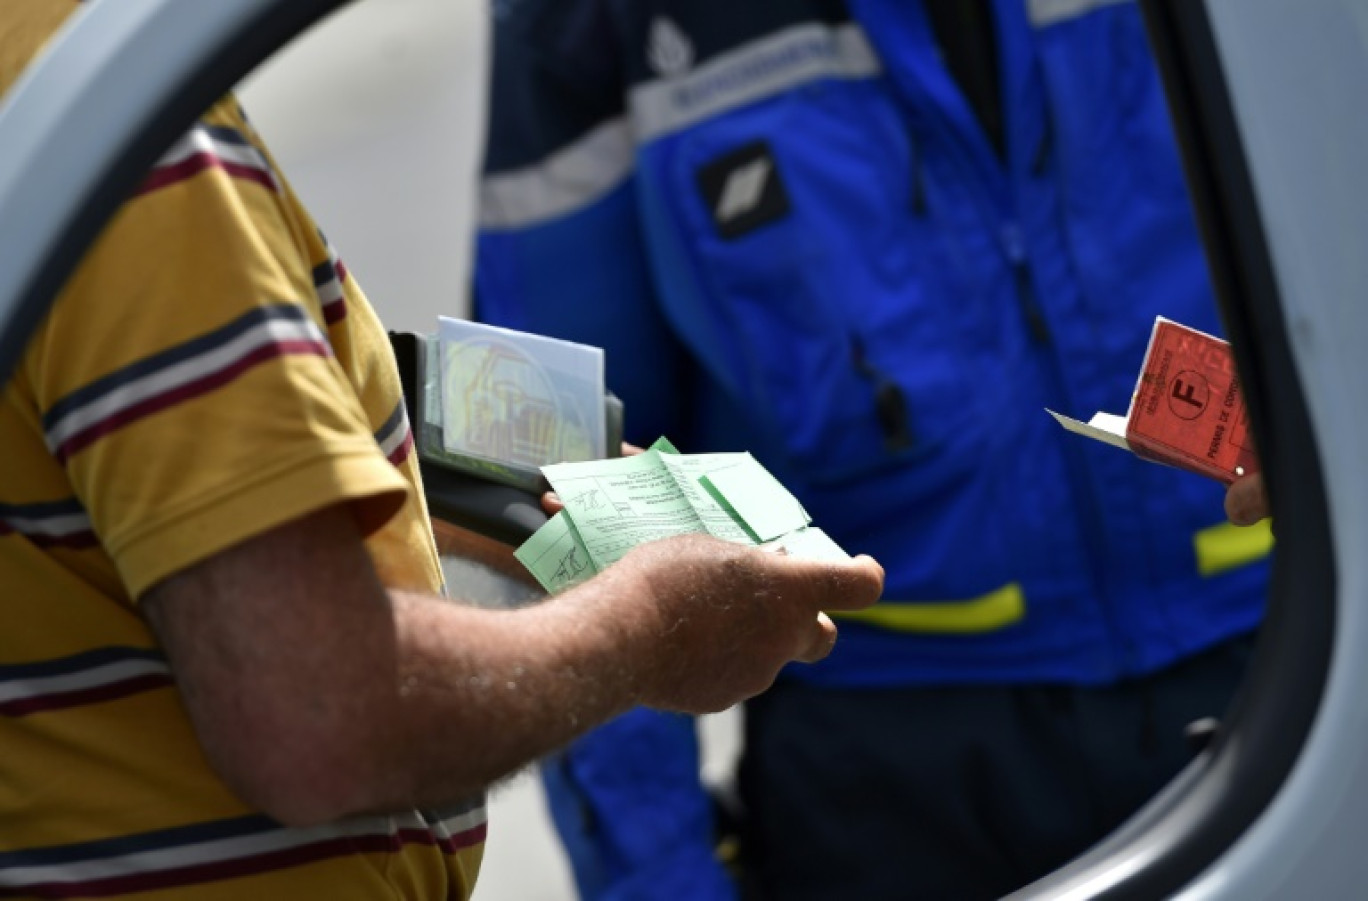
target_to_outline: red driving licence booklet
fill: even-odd
[[[1142,458],[1182,468],[1227,483],[1259,468],[1229,343],[1215,337],[1160,317],[1156,321],[1127,415],[1123,416],[1098,412],[1086,423],[1049,411],[1065,428],[1132,451]]]

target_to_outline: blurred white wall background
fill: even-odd
[[[242,84],[239,97],[287,176],[391,329],[433,331],[438,315],[467,316],[474,190],[484,127],[488,53],[488,0],[358,0],[277,54]],[[575,897],[568,865],[550,827],[538,781],[526,773],[492,792],[489,840],[475,901],[570,901]],[[730,782],[739,745],[739,716],[731,712],[703,720],[704,778],[711,784]]]
[[[240,92],[249,116],[263,134],[289,178],[390,328],[433,331],[438,314],[463,315],[467,312],[471,205],[484,123],[488,18],[483,0],[359,0],[303,36],[251,75]]]

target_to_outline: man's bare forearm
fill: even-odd
[[[501,613],[392,592],[398,667],[392,687],[379,686],[370,703],[386,726],[382,734],[358,735],[357,742],[375,741],[379,768],[368,782],[376,787],[374,796],[354,804],[373,809],[430,805],[471,795],[630,707],[640,700],[642,632],[658,628],[648,615],[651,600],[645,585],[625,574],[608,574],[589,592],[563,597],[543,607]],[[632,598],[617,602],[611,594],[630,594]]]
[[[613,595],[644,590],[624,572],[605,579],[583,603],[568,597],[550,606],[511,612],[483,610],[433,598],[383,589],[345,509],[321,512],[227,551],[153,589],[142,605],[170,655],[182,693],[210,762],[245,800],[287,823],[325,822],[354,813],[438,805],[467,797],[634,702],[633,680],[622,675],[641,668],[629,659],[635,643],[616,640],[620,630],[649,627],[621,621],[634,610],[649,610],[649,599],[617,604],[612,622],[595,613]]]
[[[591,581],[538,607],[498,612],[382,588],[345,506],[301,518],[223,552],[166,580],[143,599],[143,608],[170,658],[183,698],[211,765],[244,800],[287,824],[319,823],[358,813],[438,806],[467,797],[637,702],[687,712],[716,711],[764,689],[787,661],[818,659],[829,651],[836,632],[822,609],[861,609],[878,599],[883,571],[866,557],[845,565],[796,561],[694,535],[640,547]]]

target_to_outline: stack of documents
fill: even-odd
[[[541,470],[566,507],[514,552],[549,593],[556,593],[587,579],[616,561],[638,544],[681,534],[705,533],[733,543],[770,547],[792,555],[815,559],[849,559],[848,555],[819,529],[808,525],[812,521],[799,502],[748,453],[681,454],[663,437],[642,454],[620,458],[543,466]]]

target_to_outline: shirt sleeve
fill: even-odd
[[[340,502],[352,505],[364,530],[379,528],[403,503],[409,486],[382,453],[353,387],[330,344],[307,250],[309,228],[288,202],[284,184],[242,125],[231,100],[224,100],[163,157],[107,228],[62,293],[26,360],[49,450],[63,466],[131,598],[180,569],[305,514]]]

